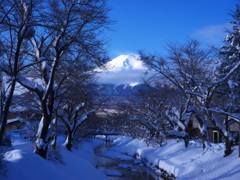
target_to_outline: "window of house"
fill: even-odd
[[[213,131],[213,143],[222,143],[223,141],[222,135],[217,131]]]
[[[218,143],[218,135],[219,135],[218,131],[213,131],[213,141],[214,143]]]

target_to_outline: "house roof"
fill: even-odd
[[[7,124],[8,124],[19,121],[19,122],[23,122],[24,120],[24,119],[17,117],[18,118],[9,119],[7,120]]]
[[[240,120],[232,117],[231,117],[227,120],[229,120],[229,125],[235,122],[239,124],[240,124],[239,121]]]

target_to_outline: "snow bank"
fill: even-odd
[[[122,175],[119,171],[113,170],[109,170],[105,172],[106,175],[111,176],[122,176]]]
[[[203,152],[202,143],[191,141],[188,148],[185,148],[184,142],[174,139],[168,140],[166,144],[161,147],[154,147],[148,146],[143,140],[130,138],[131,137],[119,137],[114,140],[114,142],[117,145],[110,149],[112,152],[112,158],[114,158],[114,152],[115,154],[119,153],[118,158],[120,153],[125,154],[132,155],[130,156],[137,155],[141,159],[145,161],[147,165],[154,169],[156,167],[161,168],[168,172],[169,174],[173,174],[178,179],[210,179],[223,179],[234,180],[239,179],[240,175],[240,158],[238,158],[238,151],[237,147],[231,155],[227,157],[223,157],[224,153],[224,144],[212,144],[212,146]]]
[[[46,160],[37,155],[33,153],[33,149],[31,143],[27,140],[21,139],[18,134],[12,135],[13,144],[13,148],[5,153],[4,158],[4,162],[8,168],[7,177],[3,177],[0,175],[0,180],[17,180],[21,179],[28,180],[41,180],[45,179],[60,180],[67,180],[65,179],[77,180],[81,179],[102,180],[106,179],[106,175],[102,172],[95,168],[97,160],[92,149],[102,142],[98,140],[84,142],[80,145],[78,149],[74,149],[71,152],[67,151],[65,147],[61,147],[60,153],[62,157],[62,163]]]

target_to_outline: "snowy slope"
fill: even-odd
[[[159,147],[154,147],[150,146],[145,142],[141,139],[134,139],[130,137],[120,137],[120,136],[113,140],[116,145],[109,150],[105,155],[114,159],[117,158],[121,159],[125,159],[126,155],[127,154],[131,156],[137,155],[140,160],[144,160],[147,165],[158,173],[160,172],[158,168],[162,168],[170,174],[173,174],[177,180],[220,180],[224,179],[229,180],[236,180],[240,179],[240,159],[238,156],[238,148],[236,145],[232,154],[226,157],[223,157],[224,153],[224,144],[212,144],[212,146],[205,150],[203,150],[202,143],[194,141],[190,141],[188,148],[185,148],[184,142],[176,139],[171,139],[166,142],[163,146]]]
[[[95,70],[98,72],[98,82],[108,84],[117,84],[115,85],[124,84],[134,86],[141,83],[142,81],[142,77],[143,73],[147,70],[147,68],[141,60],[139,55],[134,54],[130,55],[120,55],[104,65],[104,67]]]
[[[18,133],[14,133],[12,132],[11,136],[13,143],[13,147],[5,152],[4,157],[4,163],[7,169],[7,176],[2,176],[0,173],[0,179],[3,180],[64,180],[68,179],[75,180],[83,179],[90,180],[103,180],[107,179],[104,173],[96,169],[97,160],[94,154],[93,148],[100,144],[99,140],[83,142],[78,149],[74,149],[71,152],[67,151],[65,147],[61,146],[60,149],[61,158],[62,163],[56,162],[50,160],[46,160],[42,158],[33,152],[32,144],[29,140],[21,138]],[[61,137],[57,138],[61,140]]]

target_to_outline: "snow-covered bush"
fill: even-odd
[[[58,162],[64,164],[63,159],[59,151],[60,151],[60,147],[58,146],[57,145],[55,150],[53,147],[54,146],[49,145],[47,153],[47,159],[53,161]]]
[[[20,130],[20,134],[22,138],[27,139],[31,139],[29,140],[34,141],[35,137],[37,131],[38,123],[29,121],[26,121],[25,126]]]
[[[163,144],[166,140],[166,139],[165,135],[157,135],[149,139],[148,143],[150,146],[157,147],[164,145]]]

